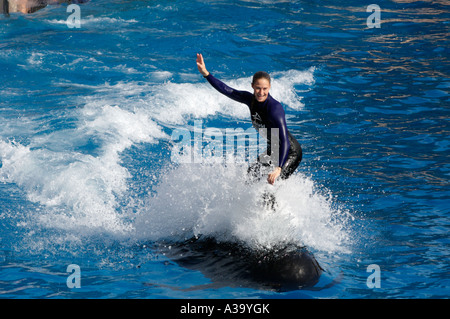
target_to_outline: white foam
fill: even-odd
[[[96,26],[103,26],[108,25],[109,28],[111,24],[117,25],[119,24],[123,26],[124,25],[133,24],[138,22],[137,20],[133,19],[128,19],[104,17],[95,17],[92,15],[90,15],[85,17],[81,16],[81,25],[84,27],[88,26],[88,27],[93,25]],[[50,20],[46,20],[47,23],[54,24],[67,24],[67,19],[65,20],[51,19]]]
[[[297,174],[285,181],[280,181],[274,186],[269,185],[263,181],[250,187],[245,181],[247,165],[221,165],[205,164],[201,165],[183,164],[166,173],[156,189],[156,194],[147,200],[140,209],[135,225],[137,238],[157,240],[163,238],[173,238],[181,240],[200,235],[213,236],[218,240],[239,241],[257,248],[268,248],[287,243],[295,243],[307,246],[312,249],[330,252],[345,251],[348,247],[348,234],[345,227],[350,215],[333,207],[333,202],[330,196],[322,194],[311,179],[301,174]],[[263,205],[261,199],[265,191],[274,192],[278,206],[275,212]]]
[[[43,61],[42,61],[44,54],[36,52],[32,52],[31,56],[27,59],[27,62],[31,65],[39,66],[42,65]]]
[[[101,106],[89,104],[80,110],[78,114],[80,120],[77,128],[60,131],[34,138],[29,146],[25,146],[11,142],[0,141],[0,156],[1,160],[0,177],[2,182],[13,182],[25,189],[28,199],[33,202],[39,203],[48,209],[35,218],[48,227],[70,230],[85,234],[100,230],[119,234],[129,231],[131,227],[117,211],[119,199],[126,194],[128,188],[127,181],[130,175],[126,168],[121,165],[120,153],[135,143],[147,142],[152,143],[165,136],[161,129],[141,111],[132,112],[108,105]],[[80,153],[69,148],[71,144],[78,145],[81,139],[95,138],[101,145],[98,156]]]
[[[170,72],[166,71],[154,71],[156,72],[152,72],[152,77],[158,80],[166,80],[172,77],[174,75]]]
[[[295,86],[301,84],[308,86],[314,85],[314,74],[315,68],[311,67],[311,68],[305,71],[293,70],[289,70],[285,72],[276,72],[271,75],[274,78],[271,89],[272,93],[271,94],[278,100],[287,107],[296,110],[300,110],[305,106],[301,101],[301,97],[296,93]]]
[[[173,125],[185,125],[188,118],[205,118],[209,116],[223,115],[239,119],[247,119],[249,115],[248,107],[232,100],[219,93],[206,82],[200,83],[175,83],[169,81],[152,85],[140,83],[126,83],[120,82],[113,85],[106,84],[98,87],[98,91],[105,93],[101,98],[105,102],[112,104],[125,105],[132,103],[135,107],[151,111],[151,117],[160,122]],[[271,92],[272,96],[289,109],[299,110],[305,106],[295,91],[295,85],[299,84],[312,85],[314,81],[314,68],[304,71],[290,70],[286,72],[277,72],[273,74],[273,80]],[[231,80],[221,79],[228,85],[238,90],[252,91],[251,84],[251,77],[245,77]],[[164,71],[156,71],[151,74],[156,80],[166,80],[174,75],[170,72]]]

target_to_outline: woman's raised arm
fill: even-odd
[[[205,77],[209,75],[209,73],[206,68],[202,54],[197,54],[197,61],[196,59],[198,69],[201,74]]]

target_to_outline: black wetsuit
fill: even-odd
[[[293,173],[300,163],[302,159],[302,150],[300,145],[287,129],[284,110],[280,103],[273,98],[270,93],[264,102],[258,102],[252,93],[245,91],[239,91],[229,87],[210,74],[205,77],[212,86],[221,93],[234,100],[245,104],[249,107],[252,123],[257,130],[265,127],[267,134],[267,142],[268,148],[266,152],[267,156],[259,156],[258,161],[249,167],[249,173],[258,178],[261,176],[261,170],[262,166],[273,165],[283,168],[280,175],[281,179],[286,179]],[[273,142],[277,138],[278,143],[274,145],[279,147],[279,153],[278,163],[270,163],[266,158],[272,154]],[[278,136],[271,136],[271,131],[278,135]]]

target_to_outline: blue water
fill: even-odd
[[[327,2],[307,1],[109,1],[93,1],[80,5],[81,28],[68,28],[66,5],[53,5],[28,15],[14,13],[0,19],[0,298],[448,298],[450,290],[449,239],[450,219],[449,27],[450,9],[444,1],[377,1],[381,9],[381,28],[367,28],[367,4],[352,0]],[[200,121],[203,129],[249,128],[251,124],[246,107],[218,95],[196,71],[195,53],[203,53],[208,70],[228,84],[250,91],[251,74],[264,69],[273,75],[272,95],[284,105],[289,129],[303,146],[303,161],[294,177],[273,187],[281,207],[276,217],[260,210],[255,204],[259,191],[268,185],[249,188],[242,180],[246,163],[218,163],[176,164],[171,158],[174,129],[193,129],[194,121]],[[279,292],[238,285],[208,286],[213,281],[200,271],[186,269],[151,247],[164,239],[181,240],[197,235],[209,235],[221,240],[237,240],[261,248],[292,240],[307,246],[325,270],[316,288]],[[80,288],[69,288],[67,266],[73,264],[80,266]],[[379,287],[370,288],[368,266],[379,265]]]

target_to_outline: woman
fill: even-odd
[[[254,74],[252,83],[253,93],[245,91],[239,91],[229,87],[219,80],[214,77],[207,71],[204,60],[201,54],[197,54],[197,64],[199,72],[204,76],[213,87],[221,93],[234,100],[245,104],[249,107],[253,126],[258,130],[261,128],[267,129],[267,141],[268,147],[267,154],[272,154],[273,149],[278,145],[279,157],[278,164],[273,171],[269,174],[267,179],[270,184],[274,184],[277,178],[286,179],[293,173],[300,163],[302,158],[302,150],[300,145],[296,139],[291,135],[286,126],[285,114],[283,108],[279,102],[272,98],[269,93],[271,82],[269,74],[261,71]],[[257,163],[250,166],[249,172],[255,176],[260,173],[262,166],[270,165],[259,157]],[[271,136],[270,132],[275,132],[276,136]]]

